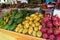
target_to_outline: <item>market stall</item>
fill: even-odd
[[[12,3],[8,4],[10,6],[7,6],[7,4],[1,4],[0,7],[1,10],[0,11],[1,16],[0,17],[0,40],[60,40],[60,16],[59,12],[60,14],[60,9],[58,8],[60,8],[59,4],[60,4],[58,1],[59,0],[57,0],[57,4],[55,1],[56,0],[44,0],[46,1],[42,0],[37,0],[39,1],[32,0],[34,1],[30,0],[28,1],[26,0],[26,4],[25,1],[22,0],[22,2],[18,0],[19,1],[15,0],[17,3],[18,4],[13,3],[15,4],[10,4]]]

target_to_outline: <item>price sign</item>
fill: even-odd
[[[60,19],[60,10],[56,9],[55,9],[53,13],[53,15],[57,15]]]

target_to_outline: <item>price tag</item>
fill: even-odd
[[[53,15],[57,15],[60,19],[60,10],[56,9],[55,9],[53,13]]]

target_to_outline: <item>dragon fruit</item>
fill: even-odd
[[[48,34],[46,33],[44,33],[43,36],[43,38],[47,39],[48,38]]]
[[[41,31],[43,34],[43,36],[42,37],[46,39],[53,40],[56,38],[58,39],[56,40],[60,40],[60,27],[59,29],[60,23],[60,18],[59,17],[55,15],[54,17],[53,15],[51,19],[50,15],[45,15],[44,20],[43,18],[42,26],[43,26],[41,30]]]
[[[49,38],[50,40],[54,40],[55,36],[53,34],[49,36]]]
[[[60,34],[60,30],[59,29],[55,29],[54,32],[55,36],[56,35]]]
[[[47,23],[47,27],[52,28],[52,26],[53,26],[51,21],[50,21],[48,22]]]
[[[58,15],[57,17],[56,15],[52,17],[53,22],[54,21],[58,21],[59,20]]]
[[[53,21],[53,24],[57,29],[59,25],[59,22],[57,21]]]
[[[56,39],[57,37],[57,40],[60,40],[60,35],[57,35]]]
[[[47,30],[47,28],[43,28],[41,29],[42,33],[45,33]]]
[[[52,28],[48,29],[47,32],[48,34],[52,34],[53,32]]]
[[[44,28],[46,24],[43,22],[42,21],[42,25]]]
[[[46,23],[51,20],[50,19],[49,17],[45,17],[44,20],[45,24]]]

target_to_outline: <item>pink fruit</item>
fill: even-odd
[[[54,32],[55,36],[56,35],[60,34],[60,30],[59,29],[55,29]]]
[[[58,35],[57,38],[57,40],[60,40],[60,35]]]
[[[51,20],[50,14],[49,13],[45,15],[44,19],[44,23],[46,23]]]
[[[44,33],[43,36],[43,38],[47,39],[48,38],[48,34],[46,33]]]
[[[43,28],[41,29],[42,33],[45,33],[47,30],[47,28]]]
[[[57,29],[59,25],[59,22],[57,21],[53,21],[54,27],[55,25]]]
[[[51,19],[49,17],[45,17],[44,20],[45,23]]]
[[[52,26],[53,26],[51,21],[50,21],[47,23],[47,27],[52,28]]]
[[[47,30],[48,35],[49,34],[53,33],[53,32],[52,28],[51,28]]]
[[[49,36],[49,38],[50,40],[54,40],[55,36],[53,34]]]
[[[42,21],[42,26],[45,27],[45,23],[43,22]]]
[[[54,21],[58,21],[59,17],[58,19],[58,15],[57,17],[56,15],[52,17],[53,22]]]
[[[60,30],[60,26],[58,29]]]

